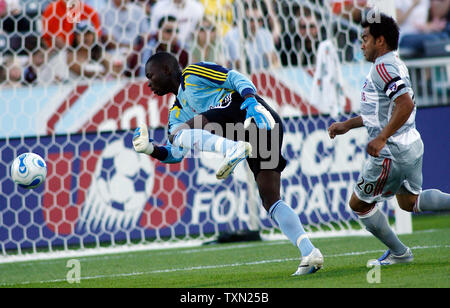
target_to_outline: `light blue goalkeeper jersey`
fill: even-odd
[[[246,77],[242,74],[234,70],[230,70],[214,63],[206,62],[202,62],[188,65],[182,72],[182,78],[177,97],[169,112],[169,122],[168,126],[169,134],[173,133],[177,127],[201,113],[221,104],[222,100],[230,93],[237,92],[243,97],[249,94],[256,94],[256,89],[253,83]],[[169,153],[165,163],[175,163],[181,161],[185,154],[182,149],[173,147],[169,142],[165,146]]]
[[[199,114],[208,110],[215,106],[218,106],[227,95],[236,91],[240,93],[243,98],[246,95],[256,93],[256,88],[250,80],[240,73],[236,71],[227,69],[214,63],[205,62],[201,62],[190,65],[183,70],[181,83],[178,92],[174,106],[171,108],[169,116],[169,134],[179,125]]]

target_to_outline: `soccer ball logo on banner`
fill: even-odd
[[[82,210],[80,227],[84,225],[89,228],[94,230],[98,228],[111,230],[117,228],[127,228],[131,226],[135,226],[153,189],[155,177],[155,167],[153,162],[147,157],[142,156],[129,148],[125,147],[123,140],[116,140],[107,146],[103,152],[97,162],[91,185],[88,190],[86,202]]]

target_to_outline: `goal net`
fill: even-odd
[[[195,0],[204,9],[199,19],[192,22],[194,11],[171,17],[154,1],[123,1],[125,15],[108,13],[118,10],[111,1],[92,1],[90,11],[79,1],[68,1],[69,9],[57,1],[11,1],[10,7],[4,9],[3,30],[0,34],[0,88],[0,187],[0,261],[40,258],[45,254],[67,256],[74,252],[99,253],[141,248],[191,245],[210,240],[223,233],[256,230],[268,238],[282,236],[261,205],[253,177],[245,163],[240,164],[233,175],[225,181],[216,180],[215,171],[222,158],[211,154],[186,158],[179,164],[165,164],[134,151],[132,145],[133,130],[141,120],[146,122],[156,143],[164,143],[167,137],[167,118],[174,96],[160,97],[152,93],[141,70],[149,54],[165,48],[179,57],[181,65],[201,61],[213,61],[246,74],[255,84],[260,94],[282,117],[285,130],[283,152],[288,164],[282,175],[281,196],[294,209],[310,235],[342,235],[360,233],[364,230],[347,204],[366,155],[367,134],[364,129],[356,129],[334,140],[328,138],[327,129],[332,122],[353,117],[359,111],[359,90],[369,69],[360,52],[360,29],[357,22],[366,6],[364,1],[268,1]],[[25,152],[35,152],[47,161],[48,175],[44,184],[32,191],[16,186],[9,175],[13,158]],[[393,218],[393,207],[389,204],[379,204],[384,212]],[[57,6],[53,11],[47,9],[52,3]]]

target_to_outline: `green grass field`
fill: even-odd
[[[355,287],[362,288],[383,287],[401,287],[450,288],[450,215],[425,215],[413,217],[414,234],[399,236],[413,250],[415,262],[408,264],[380,268],[379,283],[368,283],[367,274],[372,269],[366,266],[368,260],[378,258],[386,248],[371,236],[342,237],[313,239],[313,243],[321,250],[325,258],[324,268],[312,276],[290,277],[299,264],[298,250],[287,241],[271,241],[210,245],[192,248],[157,250],[76,258],[80,261],[81,278],[80,283],[67,283],[66,276],[70,268],[66,267],[68,259],[60,259],[0,264],[0,288],[19,287],[30,287],[47,288],[51,287],[112,288],[118,287],[127,288],[143,287],[148,288],[290,288]]]

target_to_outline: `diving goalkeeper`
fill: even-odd
[[[287,164],[281,153],[283,130],[280,117],[256,92],[256,88],[250,80],[235,70],[230,70],[216,64],[203,62],[191,64],[182,71],[175,57],[169,53],[161,52],[150,57],[145,66],[145,72],[149,82],[149,86],[156,95],[161,96],[172,93],[177,96],[169,114],[169,137],[167,143],[162,146],[155,145],[149,138],[146,124],[141,124],[135,131],[132,144],[137,152],[147,154],[165,163],[179,163],[188,151],[192,150],[221,153],[225,157],[216,174],[217,179],[225,179],[231,174],[239,162],[246,159],[255,178],[263,206],[292,243],[299,248],[302,257],[298,269],[293,275],[303,275],[317,272],[323,265],[323,257],[319,249],[315,248],[308,237],[297,215],[280,197],[281,173]],[[226,132],[225,136],[217,132]],[[235,130],[230,134],[230,127]]]

